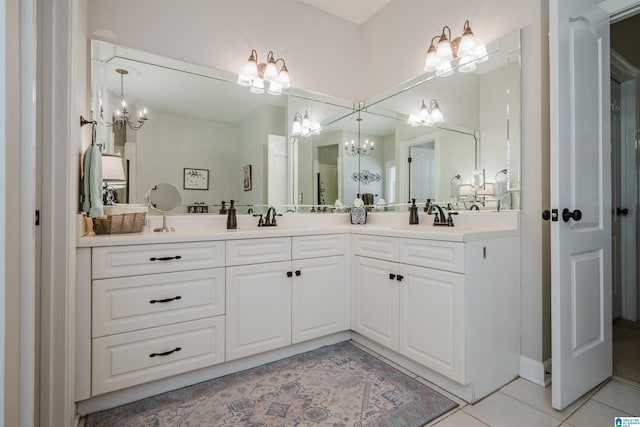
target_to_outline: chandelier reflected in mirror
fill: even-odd
[[[104,108],[101,101],[100,104],[100,114],[101,120],[104,125],[109,127],[114,126],[127,126],[132,130],[137,131],[143,126],[148,119],[147,114],[147,108],[142,108],[135,119],[131,117],[127,108],[127,103],[124,97],[124,91],[123,76],[129,74],[127,70],[119,68],[115,70],[120,76],[120,99],[121,109],[117,109],[112,115],[112,121],[107,123],[104,119]]]
[[[358,133],[357,142],[354,140],[349,141],[345,141],[344,149],[347,155],[350,155],[356,157],[369,156],[374,150],[374,142],[367,139],[363,143],[361,140],[361,123],[362,119],[359,112],[358,118],[356,119],[358,123]]]

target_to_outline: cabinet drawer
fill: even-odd
[[[345,236],[342,234],[334,234],[330,235],[321,235],[292,237],[292,259],[302,259],[340,255],[344,254],[344,244]]]
[[[216,364],[224,361],[224,334],[225,324],[224,315],[206,319],[94,339],[93,344],[92,375],[92,392],[93,396]]]
[[[225,306],[225,268],[217,268],[184,272],[110,279],[95,280],[93,284],[92,301],[92,337],[97,337],[203,318],[224,314]]]
[[[227,266],[254,264],[282,261],[287,261],[291,259],[291,237],[284,237],[282,238],[275,238],[253,239],[228,241],[226,245],[226,262]]]
[[[356,255],[392,261],[398,261],[398,239],[393,237],[366,235],[357,235],[353,237],[353,244],[355,256]]]
[[[464,243],[460,242],[452,242],[412,239],[400,239],[399,244],[399,249],[400,259],[403,263],[460,273],[464,273]]]
[[[170,272],[220,267],[224,267],[224,241],[217,242],[199,242],[125,246],[97,247],[92,249],[92,278],[97,279]]]

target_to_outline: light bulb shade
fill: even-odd
[[[311,122],[309,118],[308,113],[306,110],[302,122],[302,127],[307,129],[311,127]]]
[[[444,60],[437,68],[436,71],[436,75],[440,77],[446,77],[451,76],[454,72],[454,71],[451,66],[451,64],[448,60]]]
[[[475,58],[469,55],[463,55],[460,59],[458,68],[459,72],[464,73],[474,72],[476,70],[475,59]]]
[[[264,82],[263,80],[259,78],[255,78],[252,83],[252,85],[250,89],[251,92],[255,94],[260,94],[264,93]]]
[[[412,114],[412,115],[409,116],[407,123],[408,124],[413,127],[416,127],[421,125],[421,121],[418,117],[418,116]]]
[[[267,64],[264,72],[264,76],[263,77],[265,81],[272,82],[276,80],[278,76],[278,72],[275,61],[274,61],[272,57]]]
[[[428,49],[425,61],[424,71],[428,72],[432,72],[436,70],[437,66],[440,64],[441,60],[437,55],[437,51],[432,42]]]
[[[430,115],[429,111],[425,104],[424,100],[423,99],[419,114],[419,117],[420,121],[425,121],[429,119],[429,115]]]
[[[247,78],[252,79],[258,77],[258,68],[257,64],[256,59],[253,53],[252,53],[243,70],[242,74],[246,76]]]
[[[124,184],[126,181],[122,160],[120,155],[107,153],[102,153],[102,164],[103,182],[113,186],[113,185]]]
[[[444,121],[443,115],[438,103],[434,98],[430,103],[431,111],[430,116],[431,120],[435,123],[440,123]]]
[[[293,136],[297,136],[301,135],[301,126],[300,113],[296,113],[292,124],[292,134]]]
[[[237,82],[238,85],[244,87],[250,87],[252,83],[252,79],[246,75],[244,74],[239,74]]]
[[[458,47],[458,54],[459,56],[473,53],[475,46],[475,42],[473,33],[470,27],[469,21],[467,20],[464,25],[463,32],[460,43]]]
[[[453,59],[453,55],[452,51],[451,46],[447,37],[443,33],[438,44],[436,53],[438,57],[445,61],[449,61]]]
[[[282,88],[281,84],[277,81],[274,80],[269,83],[269,87],[268,92],[271,95],[280,95],[282,92]]]
[[[288,70],[284,64],[278,74],[277,80],[281,85],[283,89],[286,89],[290,87],[290,79],[289,75]]]

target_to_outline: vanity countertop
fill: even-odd
[[[125,245],[171,243],[201,241],[230,240],[258,238],[300,236],[342,233],[364,234],[394,237],[463,242],[518,236],[520,230],[516,227],[493,224],[480,225],[474,224],[464,224],[453,227],[435,227],[426,221],[416,225],[411,225],[404,223],[377,223],[373,221],[364,225],[352,225],[348,223],[335,223],[307,225],[303,222],[291,224],[284,224],[273,227],[257,227],[252,224],[240,224],[238,230],[227,230],[222,226],[176,226],[177,232],[160,232],[146,231],[139,233],[108,235],[101,235],[89,234],[79,238],[76,247],[118,246]]]

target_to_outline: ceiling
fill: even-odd
[[[347,20],[359,25],[365,22],[392,0],[299,0],[316,8],[323,10],[329,13]]]

